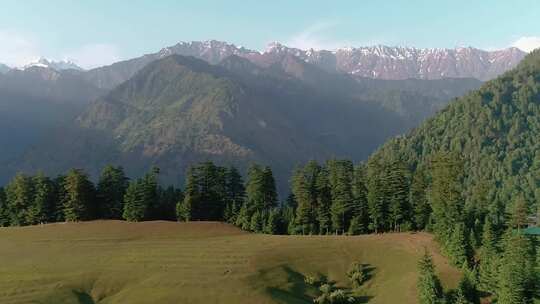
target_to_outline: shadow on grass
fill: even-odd
[[[273,299],[279,303],[294,304],[303,304],[314,303],[314,300],[320,293],[318,286],[315,286],[305,283],[305,275],[292,269],[288,266],[281,266],[280,268],[286,273],[287,277],[288,288],[268,287],[267,291]],[[356,293],[360,290],[348,290],[354,299],[353,303],[357,304],[368,303],[372,296],[359,295]],[[375,267],[371,266],[368,264],[364,264],[364,268],[366,272],[366,282],[370,280],[374,275]],[[317,276],[322,284],[329,284],[335,287],[336,281],[329,281],[327,277],[319,273]]]
[[[77,290],[73,290],[73,292],[75,295],[77,299],[79,304],[96,304],[96,303],[92,297],[87,293],[83,291]]]
[[[291,288],[284,289],[273,287],[266,288],[273,299],[281,303],[302,304],[309,303],[313,303],[313,298],[311,295],[316,293],[317,289],[314,287],[305,283],[304,279],[304,275],[300,273],[295,271],[291,268],[287,266],[282,266],[283,271],[287,274],[287,281]]]

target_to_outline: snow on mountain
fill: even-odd
[[[150,62],[172,55],[192,56],[206,61],[212,64],[217,64],[226,58],[234,55],[247,59],[260,67],[281,66],[289,64],[295,64],[291,56],[312,64],[328,72],[349,74],[359,78],[369,78],[395,80],[406,79],[474,78],[484,81],[494,78],[517,65],[525,57],[526,53],[516,48],[511,48],[495,51],[486,51],[470,47],[450,49],[433,48],[391,47],[382,45],[365,47],[351,47],[332,50],[323,50],[290,48],[278,42],[273,42],[263,51],[252,50],[229,43],[215,40],[203,41],[183,42],[164,48],[157,52],[91,70],[86,73],[87,78],[100,88],[111,88],[127,80]]]
[[[260,52],[250,50],[225,42],[213,40],[204,41],[181,42],[173,46],[162,49],[159,53],[157,53],[159,59],[173,54],[177,54],[187,56],[193,56],[204,60],[212,64],[216,64],[225,58],[234,55],[245,57],[249,57],[249,55],[256,55]]]
[[[83,69],[71,61],[67,60],[56,61],[50,60],[47,59],[42,57],[43,58],[40,58],[36,61],[28,64],[23,67],[23,69],[27,69],[32,67],[36,67],[49,68],[59,71],[66,70],[77,70],[82,71]]]
[[[432,48],[391,47],[381,45],[368,47],[344,48],[331,51],[323,50],[302,50],[294,48],[289,48],[278,43],[271,43],[265,52],[277,54],[284,53],[291,54],[327,70],[337,72],[343,72],[363,77],[386,79],[405,79],[409,78],[428,79],[437,79],[447,77],[461,78],[470,77],[482,80],[488,80],[496,77],[519,63],[526,53],[516,48],[511,48],[495,51],[486,51],[470,47],[450,49]]]
[[[229,56],[236,55],[245,58],[261,66],[268,66],[279,62],[288,56],[292,55],[328,71],[346,73],[361,77],[384,79],[406,79],[410,78],[423,79],[458,78],[476,78],[484,81],[494,78],[515,66],[527,54],[516,48],[511,48],[495,51],[486,51],[470,47],[461,47],[453,49],[435,48],[392,47],[381,45],[365,47],[351,47],[332,50],[317,50],[311,49],[305,50],[288,47],[278,42],[271,42],[263,52],[251,50],[225,42],[212,40],[200,42],[181,42],[174,46],[162,49],[156,56],[160,58],[174,54],[197,57],[214,65]]]

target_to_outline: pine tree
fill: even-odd
[[[277,206],[277,192],[275,182],[272,171],[269,167],[262,168],[255,164],[250,167],[248,171],[248,177],[245,189],[246,196],[245,203],[239,213],[242,217],[237,223],[241,222],[243,227],[247,218],[247,229],[249,229],[251,217],[257,211],[261,214],[266,214],[268,211]]]
[[[282,230],[281,228],[282,224],[281,215],[278,208],[273,208],[268,214],[268,218],[265,226],[265,230],[264,232],[268,234],[281,234]]]
[[[465,227],[464,223],[458,223],[452,228],[450,236],[446,241],[444,248],[448,254],[451,261],[454,265],[459,266],[464,264],[468,264],[471,259],[472,255],[472,251],[468,237],[468,234]]]
[[[183,200],[184,196],[182,190],[178,189],[171,185],[165,189],[158,187],[158,202],[155,214],[155,218],[161,220],[170,220],[172,221],[177,219],[176,206],[178,202]]]
[[[251,221],[251,217],[250,213],[248,209],[249,209],[247,201],[242,204],[242,205],[238,213],[235,224],[239,227],[244,230],[250,230]]]
[[[455,303],[459,303],[480,304],[480,297],[479,293],[477,289],[477,278],[476,280],[477,275],[476,270],[470,270],[467,265],[463,264],[462,271],[463,275],[458,285],[457,292],[457,298]]]
[[[241,175],[235,167],[229,167],[226,171],[226,193],[227,191],[226,200],[226,207],[224,215],[224,220],[228,222],[234,223],[240,207],[245,199],[245,191],[244,182]]]
[[[97,199],[99,200],[100,210],[100,217],[107,219],[120,219],[122,216],[124,200],[124,196],[129,183],[128,179],[125,175],[124,171],[122,167],[115,167],[109,165],[104,168],[100,176],[97,186]]]
[[[492,293],[496,292],[498,279],[499,258],[498,241],[490,218],[488,216],[483,227],[482,244],[479,253],[479,258],[480,262],[479,269],[479,284],[482,290]]]
[[[409,191],[407,177],[407,170],[402,162],[394,162],[388,166],[385,173],[385,184],[387,188],[388,201],[389,205],[389,218],[393,231],[401,231],[403,224],[410,221],[410,209],[408,199],[408,195]]]
[[[5,189],[8,212],[11,226],[20,226],[28,224],[27,221],[27,215],[32,203],[34,195],[34,190],[33,183],[31,178],[19,172],[10,182]]]
[[[447,245],[455,226],[459,223],[463,222],[462,212],[463,208],[463,202],[461,190],[462,162],[456,155],[444,153],[438,153],[432,160],[431,167],[432,182],[430,192],[430,198],[433,211],[432,216],[434,220],[434,231],[438,239],[443,245],[443,249]]]
[[[355,217],[353,217],[350,222],[348,232],[349,235],[358,235],[363,233],[365,228],[362,224],[361,218],[357,216]]]
[[[312,203],[307,180],[302,168],[297,168],[293,174],[292,183],[292,191],[298,205],[296,209],[296,215],[295,220],[299,230],[304,234],[311,234],[311,229],[313,224]]]
[[[424,254],[419,262],[419,276],[417,284],[419,300],[419,304],[435,304],[440,303],[443,295],[442,288],[439,280],[435,273],[435,267],[431,256],[426,249]]]
[[[123,218],[128,221],[136,222],[144,220],[147,210],[147,206],[144,200],[144,185],[142,180],[138,179],[129,183],[129,185],[124,196],[124,201]]]
[[[122,216],[126,221],[140,221],[158,218],[159,208],[159,199],[160,201],[158,180],[159,168],[154,167],[143,177],[135,181],[132,181],[129,185],[124,196],[124,206]]]
[[[4,189],[0,186],[0,227],[4,227],[9,226],[10,222],[6,197]]]
[[[472,188],[471,198],[466,201],[464,209],[464,219],[467,227],[471,228],[471,235],[470,240],[474,248],[478,248],[481,242],[483,227],[484,223],[489,212],[489,206],[491,199],[489,195],[489,186],[485,180],[480,180]]]
[[[228,201],[239,203],[244,201],[245,196],[245,191],[244,182],[241,175],[235,167],[229,167],[226,171],[226,188]]]
[[[260,211],[257,210],[257,211],[255,211],[251,217],[250,224],[250,229],[253,233],[254,232],[258,233],[263,231],[263,223],[264,221]]]
[[[358,165],[354,170],[353,184],[352,187],[354,201],[354,205],[352,209],[352,218],[351,223],[349,229],[349,233],[353,232],[356,234],[366,233],[368,229],[369,223],[369,211],[367,197],[367,189],[365,181],[364,171],[364,167]]]
[[[368,178],[367,189],[368,193],[367,197],[370,222],[369,227],[376,233],[385,230],[385,222],[387,218],[387,196],[385,187],[381,177],[383,170],[381,165],[373,161],[368,164]]]
[[[303,169],[305,179],[305,183],[308,194],[308,199],[310,208],[309,213],[310,229],[310,233],[317,233],[319,230],[317,218],[318,204],[318,194],[317,181],[320,173],[322,169],[320,165],[314,160],[312,160],[307,163]]]
[[[331,196],[330,188],[328,178],[328,171],[324,168],[322,168],[317,176],[316,183],[317,200],[316,219],[318,223],[319,229],[319,234],[328,234],[331,228],[331,217],[330,210],[332,197]]]
[[[210,220],[214,221],[223,219],[224,210],[228,202],[226,184],[226,169],[222,167],[217,166],[210,162],[206,162],[194,167],[195,174],[197,177],[199,192],[199,200],[198,205],[195,206],[194,219],[201,220]]]
[[[263,189],[264,189],[263,193],[264,201],[263,206],[263,210],[268,210],[277,206],[278,199],[275,180],[273,176],[273,172],[269,166],[266,166],[262,172],[263,176]]]
[[[332,160],[327,163],[332,200],[331,209],[330,207],[332,226],[333,230],[337,233],[344,233],[345,229],[348,225],[350,220],[351,212],[350,212],[354,204],[354,201],[352,193],[352,184],[353,166],[350,161],[336,160]]]
[[[494,234],[499,239],[503,234],[505,230],[506,226],[506,221],[505,204],[501,200],[494,198],[488,206],[488,209],[485,221],[489,221],[491,222]]]
[[[156,167],[152,167],[148,173],[140,180],[140,189],[139,189],[142,193],[142,200],[145,207],[145,213],[143,219],[148,220],[157,219],[158,208],[159,200],[159,192],[158,177],[160,169]]]
[[[531,250],[529,242],[522,234],[515,234],[509,231],[505,241],[505,245],[500,268],[497,293],[498,303],[511,304],[515,304],[530,303],[535,292],[535,276],[533,272],[534,266],[534,258],[531,254]]]
[[[52,182],[49,178],[44,176],[43,173],[39,173],[32,178],[34,187],[34,195],[33,200],[29,209],[28,208],[27,216],[26,220],[28,224],[33,224],[44,223],[48,222],[48,219],[51,218],[54,211],[54,186]]]
[[[94,203],[95,199],[95,192],[93,184],[90,181],[86,173],[79,169],[71,169],[65,177],[64,185],[66,196],[63,205],[64,216],[66,221],[77,221],[86,220],[94,218],[96,211]]]
[[[54,207],[54,211],[52,215],[51,213],[51,218],[49,218],[49,221],[54,222],[61,222],[65,221],[64,210],[64,203],[66,199],[67,195],[65,185],[65,175],[58,175],[53,181],[55,202]]]
[[[237,203],[233,201],[232,203],[229,202],[226,207],[224,214],[224,220],[229,223],[234,224],[236,221],[238,215],[239,209]]]
[[[519,229],[524,227],[527,225],[527,221],[528,211],[527,204],[523,195],[518,195],[512,206],[509,225],[510,227]]]
[[[194,219],[198,219],[199,215],[195,208],[199,205],[200,197],[199,185],[197,180],[198,178],[195,174],[193,167],[188,169],[186,176],[186,182],[185,191],[183,199],[178,201],[176,208],[177,219],[180,221],[190,221]]]
[[[255,210],[262,210],[265,205],[265,179],[264,175],[263,170],[259,165],[253,164],[248,170],[248,177],[246,185],[246,195],[247,209],[249,216]]]
[[[428,187],[427,179],[425,175],[424,170],[418,168],[414,173],[410,189],[410,200],[412,207],[414,215],[414,225],[415,229],[420,230],[425,230],[428,224],[429,218],[431,214],[431,208],[428,201],[426,191]]]

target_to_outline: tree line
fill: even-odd
[[[155,168],[141,178],[131,181],[127,178],[122,167],[107,166],[103,170],[96,185],[83,170],[77,169],[69,170],[66,174],[51,178],[39,173],[33,176],[18,173],[4,188],[0,188],[0,226],[18,226],[67,221],[81,221],[97,219],[125,219],[130,221],[151,220],[176,220],[176,203],[184,197],[181,190],[171,186],[164,188],[158,184],[159,169]]]

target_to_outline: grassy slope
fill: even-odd
[[[219,223],[186,223],[160,222],[128,223],[117,221],[98,221],[75,224],[62,224],[17,228],[0,228],[0,303],[243,303],[312,303],[306,295],[313,292],[303,284],[302,274],[323,274],[342,285],[346,283],[344,274],[351,262],[357,260],[374,267],[373,276],[363,292],[371,303],[415,303],[416,263],[425,246],[432,250],[444,284],[455,285],[459,275],[437,252],[436,247],[429,234],[396,234],[350,237],[314,237],[254,235],[242,232],[231,226]]]

